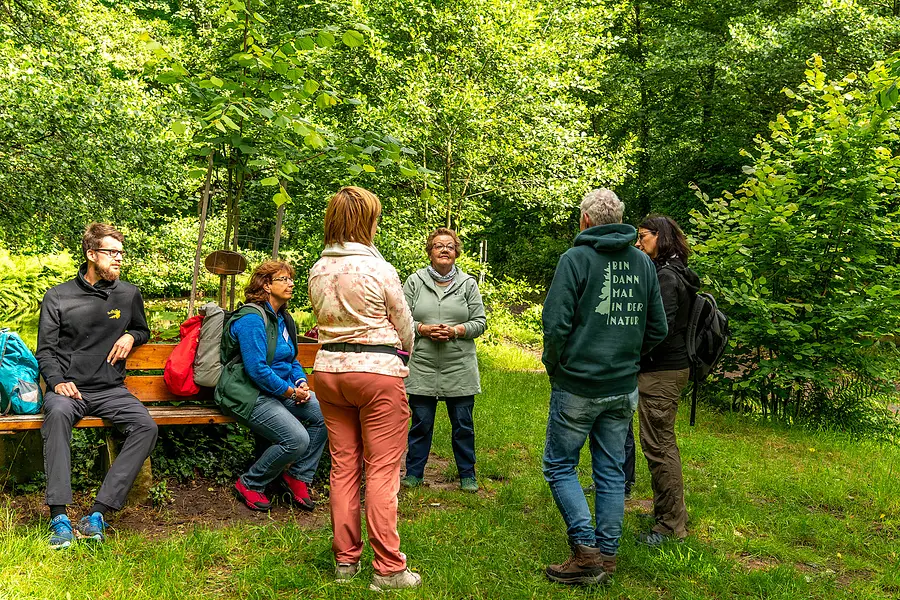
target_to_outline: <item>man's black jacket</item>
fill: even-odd
[[[136,286],[120,281],[100,281],[93,287],[85,278],[86,264],[82,264],[75,279],[55,286],[45,293],[41,306],[37,353],[40,371],[51,391],[60,383],[73,382],[80,391],[99,391],[122,385],[125,377],[125,360],[120,360],[111,366],[106,359],[115,342],[126,332],[135,337],[134,347],[147,343],[150,334],[145,315],[142,297]]]

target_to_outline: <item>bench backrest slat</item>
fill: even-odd
[[[127,366],[129,375],[125,378],[125,386],[138,398],[144,403],[170,402],[211,403],[212,397],[211,390],[203,389],[199,395],[188,397],[177,396],[169,392],[162,375],[141,375],[134,372],[164,369],[166,361],[176,345],[172,344],[146,344],[137,348],[127,359]],[[314,388],[314,376],[310,373],[315,361],[315,356],[320,346],[319,344],[299,344],[297,359],[306,371],[310,388]]]
[[[136,371],[164,369],[166,361],[176,345],[172,344],[144,344],[133,351],[127,359],[127,367],[129,371]],[[298,361],[305,370],[310,370],[314,364],[316,354],[321,346],[317,344],[305,344],[298,344],[298,352],[297,357]]]

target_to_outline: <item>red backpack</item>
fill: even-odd
[[[178,396],[189,396],[197,394],[201,389],[194,383],[194,359],[197,351],[203,315],[194,315],[181,324],[180,329],[181,340],[173,350],[166,362],[164,370],[164,380],[170,392]]]

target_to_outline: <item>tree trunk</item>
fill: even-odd
[[[240,214],[240,202],[243,193],[245,182],[243,175],[239,175],[237,188],[233,202],[232,212],[233,228],[233,233],[232,250],[238,252],[238,234]],[[230,297],[229,310],[234,310],[235,306],[236,275],[230,275]]]
[[[222,249],[229,249],[231,234],[234,196],[235,194],[233,176],[233,163],[230,163],[228,167],[227,177],[226,200],[226,229]]]
[[[278,260],[279,249],[282,226],[286,202],[277,207],[277,213],[273,244],[272,257],[273,260]],[[280,183],[281,189],[286,192],[286,184],[283,179]]]
[[[637,192],[635,200],[635,216],[640,219],[650,212],[650,200],[648,190],[648,182],[651,177],[651,166],[649,149],[651,129],[650,116],[651,92],[647,79],[646,57],[644,46],[644,24],[641,16],[642,2],[638,1],[634,3],[634,28],[636,39],[636,61],[639,66],[639,83],[640,105],[637,136],[639,149],[637,160],[637,171],[636,180]]]
[[[453,207],[451,182],[452,180],[452,148],[451,141],[448,139],[446,146],[445,164],[444,173],[444,183],[447,196],[447,204],[446,227],[451,228],[452,207]]]
[[[209,153],[208,164],[204,188],[201,199],[200,216],[200,224],[192,278],[192,286],[187,315],[189,319],[194,313],[194,307],[196,299],[203,242],[209,203],[211,177],[213,169],[214,156],[215,152],[213,151]]]

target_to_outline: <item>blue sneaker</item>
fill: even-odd
[[[50,537],[50,547],[53,549],[60,549],[69,547],[75,541],[74,533],[71,522],[65,513],[53,518],[50,523],[51,536]]]
[[[94,512],[93,514],[82,517],[78,525],[78,531],[81,537],[103,542],[105,538],[105,529],[109,525],[103,520],[103,515],[99,512]]]

